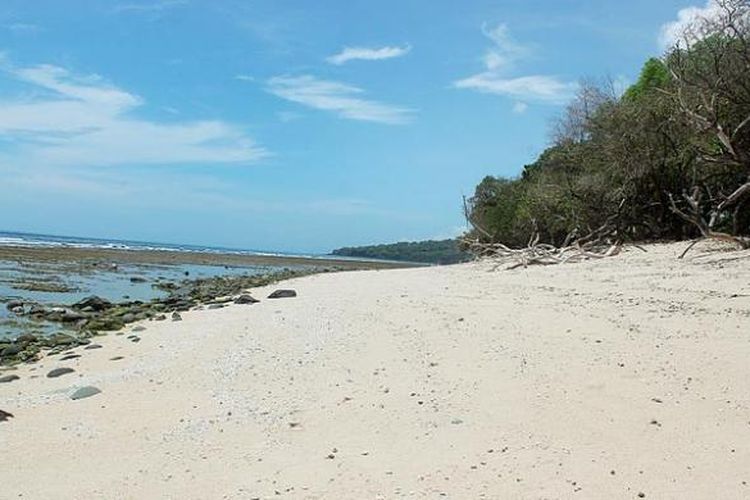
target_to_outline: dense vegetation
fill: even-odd
[[[467,261],[471,256],[459,249],[458,241],[449,239],[437,241],[403,242],[370,246],[341,248],[333,251],[333,255],[366,258],[438,264],[450,264]]]
[[[540,241],[560,246],[582,236],[606,229],[606,237],[620,241],[717,237],[747,244],[741,236],[750,233],[750,0],[719,0],[721,16],[701,20],[684,33],[683,41],[660,58],[647,60],[637,82],[619,97],[608,84],[583,82],[578,94],[554,126],[553,143],[534,163],[525,166],[518,178],[485,177],[465,204],[467,216],[474,228],[467,236],[472,239],[522,247],[536,234]]]

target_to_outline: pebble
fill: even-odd
[[[91,344],[83,348],[86,350],[88,350],[99,349],[103,347],[103,346],[99,344]]]
[[[269,299],[286,298],[291,298],[297,296],[296,290],[286,289],[280,289],[275,291],[268,296]]]
[[[49,378],[56,378],[66,374],[75,372],[75,370],[74,369],[65,367],[66,368],[58,368],[54,369],[49,372],[45,375]]]
[[[101,390],[93,386],[86,386],[80,388],[70,395],[70,399],[77,400],[86,398],[91,397],[100,393],[101,393]]]
[[[17,375],[14,374],[8,375],[0,377],[0,383],[8,383],[19,379],[21,378]]]

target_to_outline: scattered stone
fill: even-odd
[[[100,312],[112,308],[113,304],[109,301],[100,297],[96,296],[90,296],[72,305],[73,308],[79,310],[88,309],[95,312]]]
[[[85,350],[89,350],[98,349],[102,348],[103,346],[99,344],[91,344],[84,347]]]
[[[0,353],[0,357],[8,357],[16,355],[20,353],[23,349],[21,345],[17,344],[11,344],[3,349]]]
[[[8,412],[1,410],[0,411],[0,422],[4,422],[8,420],[10,418],[14,418],[14,415]]]
[[[60,358],[60,361],[64,361],[74,359],[79,358],[82,356],[79,354],[68,354],[70,355],[66,355]]]
[[[109,359],[112,361],[118,361],[124,359],[124,356],[116,356]]]
[[[137,320],[135,314],[131,313],[127,313],[123,315],[122,314],[121,321],[125,323],[131,323]]]
[[[280,289],[275,291],[268,296],[269,299],[286,298],[291,298],[297,296],[296,290],[286,289]]]
[[[47,378],[56,378],[61,376],[67,374],[75,372],[75,370],[71,368],[65,367],[63,368],[58,368],[54,369],[47,373]]]
[[[128,338],[134,343],[137,343],[141,341],[141,338],[137,336],[132,336]]]
[[[8,383],[17,380],[21,379],[18,375],[12,374],[0,377],[0,383]]]
[[[139,325],[132,328],[133,333],[134,332],[141,332],[146,330],[147,329],[143,326]]]
[[[255,298],[248,294],[243,294],[236,298],[234,301],[235,304],[248,305],[254,304],[260,302],[259,300]]]
[[[130,277],[130,282],[133,283],[145,283],[147,280],[145,278],[137,276],[132,276],[134,277]]]
[[[154,317],[155,322],[156,321],[163,321],[167,319],[166,315],[162,314],[160,314]]]
[[[458,425],[463,423],[463,420],[457,418],[452,420],[451,423],[455,425]]]
[[[226,306],[223,304],[219,303],[215,303],[213,304],[209,304],[206,308],[212,310],[217,309],[223,308]]]
[[[101,390],[93,386],[86,386],[80,388],[73,393],[69,398],[73,400],[77,400],[86,398],[91,397],[100,393],[101,393]]]
[[[653,398],[650,400],[656,403],[664,403],[662,402],[664,401],[659,398]]]
[[[179,312],[173,312],[172,315],[172,321],[182,321],[182,318]]]

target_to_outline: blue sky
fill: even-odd
[[[679,24],[712,5],[704,0],[493,0],[306,1],[302,0],[2,0],[0,16],[0,229],[73,235],[217,245],[272,250],[323,252],[339,246],[454,236],[462,229],[461,201],[486,174],[514,176],[548,145],[549,121],[560,113],[581,77],[610,77],[622,85],[634,81],[645,58],[660,54]]]

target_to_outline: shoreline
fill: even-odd
[[[172,265],[184,264],[245,267],[256,266],[335,266],[343,270],[360,269],[387,269],[417,267],[422,265],[418,263],[341,259],[334,256],[321,258],[289,256],[239,254],[224,253],[159,250],[142,250],[66,247],[39,247],[2,245],[0,249],[0,261],[45,262],[96,262],[105,261],[114,263]]]
[[[439,267],[319,274],[285,281],[282,287],[297,290],[297,298],[266,299],[279,286],[267,285],[250,290],[260,303],[184,312],[181,320],[130,324],[123,334],[96,338],[99,347],[78,358],[48,357],[12,371],[20,379],[0,385],[0,409],[14,415],[0,424],[0,444],[9,460],[3,466],[3,492],[26,498],[370,498],[572,498],[746,498],[750,492],[750,364],[750,252],[704,252],[696,248],[683,260],[677,259],[685,244],[649,245],[646,253],[631,249],[616,257],[574,264],[496,271],[486,262]],[[89,385],[101,391],[81,400],[70,397]],[[46,375],[57,367],[75,370],[54,379]],[[129,339],[138,326],[139,343]]]

